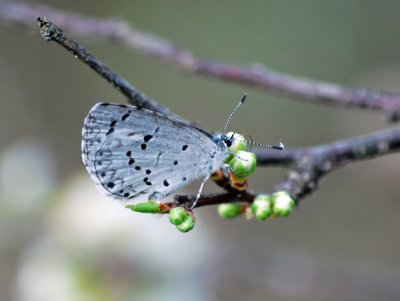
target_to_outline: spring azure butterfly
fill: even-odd
[[[85,120],[82,132],[82,158],[88,172],[96,184],[105,194],[117,199],[125,201],[145,195],[150,199],[161,199],[175,192],[185,185],[194,180],[203,177],[207,179],[211,174],[224,166],[224,161],[229,154],[228,147],[231,146],[233,137],[229,137],[225,135],[212,135],[203,130],[161,114],[145,109],[126,105],[99,103],[92,108]]]

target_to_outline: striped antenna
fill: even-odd
[[[281,141],[277,144],[264,144],[252,141],[244,140],[247,144],[255,145],[261,147],[270,148],[278,150],[284,150],[284,145]],[[235,113],[243,104],[245,102],[247,95],[245,92],[242,98],[229,116],[224,127],[224,131],[226,131],[228,125]],[[230,138],[231,139],[234,137],[235,133],[234,131],[232,135]]]
[[[270,148],[278,150],[284,150],[284,144],[281,142],[280,142],[277,144],[264,144],[252,141],[245,140],[246,143],[249,144],[255,145],[261,147]]]
[[[226,131],[228,125],[235,113],[239,108],[245,101],[247,96],[247,92],[246,94],[245,92],[241,100],[240,101],[229,116],[224,127],[224,131]]]

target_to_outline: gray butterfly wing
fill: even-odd
[[[117,199],[124,200],[133,199],[141,195],[151,195],[158,198],[162,198],[174,192],[191,181],[200,177],[208,175],[219,168],[227,155],[227,150],[220,144],[214,142],[211,135],[196,128],[151,111],[130,106],[110,104],[97,104],[91,110],[85,120],[82,135],[82,159],[91,177],[104,193]]]

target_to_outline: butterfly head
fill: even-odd
[[[233,132],[230,136],[230,132],[228,136],[228,134],[222,134],[220,137],[221,140],[224,145],[228,148],[230,148],[233,144],[235,140],[234,135],[236,134],[234,133]]]

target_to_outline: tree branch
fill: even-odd
[[[164,39],[140,30],[123,21],[98,19],[93,17],[80,15],[33,4],[7,2],[0,0],[0,16],[10,21],[21,23],[29,26],[33,26],[32,20],[40,15],[47,15],[56,23],[75,34],[85,38],[94,38],[116,42],[167,63],[189,73],[194,73],[260,89],[266,92],[290,97],[294,99],[317,104],[349,108],[359,108],[385,114],[390,121],[398,121],[400,117],[400,95],[361,88],[347,88],[339,85],[297,77],[277,72],[265,67],[258,66],[248,67],[240,67],[199,58],[186,49],[179,48]]]
[[[400,146],[400,128],[396,128],[346,140],[339,141],[329,144],[322,145],[304,148],[292,149],[287,149],[283,152],[271,151],[267,152],[263,149],[252,150],[257,154],[257,165],[289,166],[297,165],[296,163],[305,159],[309,161],[312,158],[321,158],[332,161],[332,165],[338,167],[347,163],[359,160],[369,159],[379,155],[384,155],[398,150]]]
[[[37,21],[40,28],[42,37],[47,41],[54,41],[59,44],[83,62],[89,66],[97,73],[107,81],[112,84],[114,88],[115,88],[128,98],[129,102],[137,107],[141,107],[167,115],[183,121],[180,117],[172,113],[165,107],[159,104],[144,94],[110,69],[102,62],[92,55],[80,44],[68,36],[55,24],[47,21],[47,19],[43,17],[38,17]]]
[[[365,136],[337,142],[330,144],[291,151],[288,155],[293,158],[294,166],[294,170],[290,171],[285,182],[276,185],[276,190],[287,190],[297,201],[317,189],[319,182],[323,176],[337,169],[346,165],[360,160],[364,160],[392,153],[400,149],[400,128],[395,128]],[[261,156],[260,161],[264,160]]]

